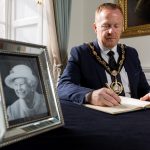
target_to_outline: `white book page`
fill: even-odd
[[[120,105],[111,107],[105,107],[107,106],[101,107],[103,106],[97,106],[89,104],[84,104],[84,106],[97,110],[112,114],[117,114],[127,112],[138,110],[140,110],[140,109],[145,107],[149,108],[148,107],[150,108],[150,101],[142,101],[138,99],[131,98],[122,96],[120,96],[121,100],[121,101]]]
[[[144,107],[149,105],[150,108],[150,101],[144,101],[137,99],[127,97],[121,96],[120,95],[121,100],[121,104],[124,105],[132,105],[140,107]]]

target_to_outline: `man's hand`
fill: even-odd
[[[95,105],[103,106],[107,106],[112,107],[110,106],[115,106],[119,105],[121,100],[120,101],[120,97],[112,90],[107,88],[103,88],[96,90],[92,92],[89,101],[88,99],[88,103]]]
[[[141,100],[150,100],[150,93],[149,93],[144,96],[139,99]]]

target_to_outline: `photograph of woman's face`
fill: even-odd
[[[19,98],[25,99],[30,97],[32,94],[33,89],[32,89],[31,85],[28,84],[30,83],[28,83],[26,78],[20,78],[22,77],[14,79],[13,84],[14,89],[16,94]]]

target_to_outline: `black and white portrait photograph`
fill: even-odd
[[[9,124],[10,126],[17,125],[38,119],[48,116],[49,112],[47,105],[46,98],[44,92],[44,87],[42,83],[42,79],[40,74],[38,62],[36,58],[35,57],[11,55],[5,54],[1,54],[0,57],[0,61],[1,79],[3,84],[3,88],[6,106],[6,110]]]

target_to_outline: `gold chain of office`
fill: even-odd
[[[94,46],[89,43],[87,43],[92,51],[93,56],[95,56],[95,57],[100,64],[103,65],[107,72],[111,75],[115,77],[118,75],[116,74],[119,74],[122,68],[125,58],[125,46],[122,44],[120,44],[122,54],[121,57],[120,61],[118,62],[119,64],[118,68],[115,70],[111,70],[111,67],[110,69],[109,64],[98,55],[94,48]]]
[[[121,53],[121,58],[119,55],[119,60],[118,65],[117,63],[118,68],[114,70],[110,70],[112,69],[110,68],[108,63],[101,57],[101,54],[99,57],[96,51],[94,50],[94,46],[89,43],[88,44],[89,46],[92,51],[93,56],[96,58],[99,63],[103,65],[103,66],[109,74],[115,77],[115,81],[110,84],[110,88],[117,94],[118,94],[118,95],[122,93],[123,89],[123,86],[121,82],[118,82],[116,76],[117,78],[117,76],[120,72],[123,66],[123,65],[125,58],[125,45],[121,44],[120,44],[122,55]]]

